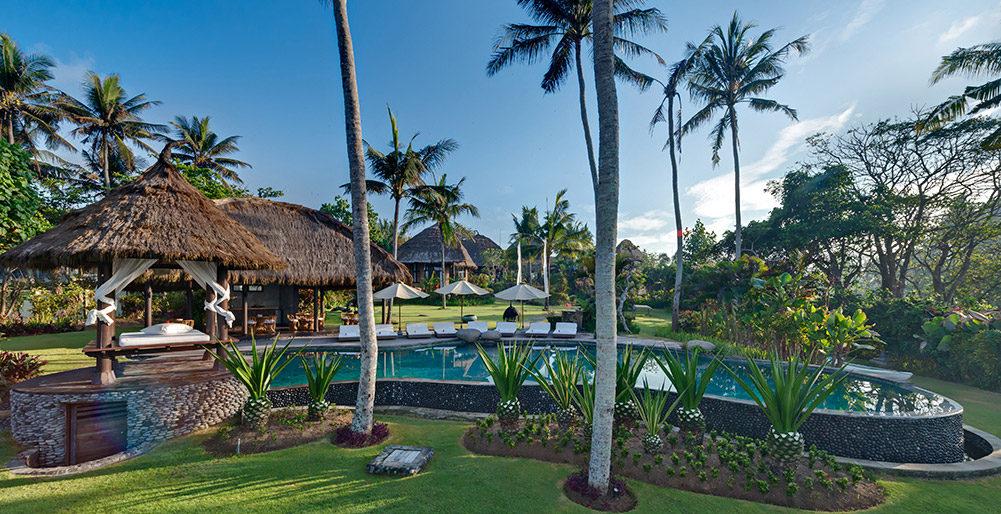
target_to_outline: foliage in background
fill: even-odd
[[[392,237],[392,233],[384,233],[385,223],[380,218],[370,203],[367,203],[367,209],[369,221],[370,239],[373,243],[391,252]],[[340,195],[334,197],[333,203],[325,203],[321,205],[320,210],[330,215],[338,221],[349,227],[353,226],[351,207],[349,201]]]
[[[28,353],[20,352],[0,351],[0,402],[4,401],[12,386],[23,381],[40,375],[42,367],[47,363],[38,356],[29,355]]]
[[[42,198],[33,185],[33,181],[36,175],[30,168],[30,155],[19,147],[0,139],[0,251],[5,250],[26,240],[47,229],[49,225],[47,220],[42,215]]]

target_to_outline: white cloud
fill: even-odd
[[[668,225],[669,221],[674,218],[672,214],[663,210],[651,210],[640,215],[620,220],[617,227],[621,231],[638,231],[640,232],[660,229]]]
[[[853,18],[846,26],[841,38],[847,40],[860,28],[869,22],[883,7],[884,0],[862,0],[857,9]]]
[[[70,62],[64,62],[58,59],[53,58],[55,65],[53,69],[53,78],[50,82],[51,85],[74,96],[78,95],[80,91],[82,83],[87,72],[94,69],[94,58],[81,58],[74,56]]]
[[[972,28],[979,24],[981,20],[981,16],[972,16],[964,20],[953,22],[948,30],[940,35],[938,39],[938,43],[941,44],[956,40]]]
[[[646,250],[657,252],[674,252],[676,234],[673,229],[674,219],[673,212],[662,209],[653,209],[634,216],[623,216],[618,222],[618,233],[619,239],[629,239],[635,244]]]

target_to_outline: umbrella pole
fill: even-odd
[[[462,325],[464,318],[463,314],[463,310],[464,296],[460,296],[460,326]]]
[[[402,319],[402,314],[401,309],[402,303],[398,308],[398,330],[402,331],[403,330]]]

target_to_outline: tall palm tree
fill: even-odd
[[[659,82],[663,89],[663,97],[650,123],[651,133],[658,123],[668,123],[668,139],[666,145],[669,151],[672,174],[672,188],[676,226],[676,240],[677,248],[675,258],[676,273],[672,309],[672,331],[680,330],[679,318],[681,299],[681,287],[683,276],[683,228],[680,205],[679,179],[676,152],[680,152],[681,132],[676,132],[674,102],[676,98],[680,101],[679,87],[711,40],[708,36],[699,46],[687,42],[686,57],[672,65],[666,82]],[[681,110],[679,106],[678,115],[680,124]]]
[[[336,28],[343,91],[347,150],[351,182],[353,246],[355,263],[357,303],[359,312],[360,350],[360,369],[359,384],[351,431],[357,434],[371,435],[374,418],[374,403],[378,350],[374,327],[375,323],[374,316],[370,244],[366,192],[364,153],[359,100],[355,69],[353,48],[347,14],[346,0],[320,0],[321,5],[332,6]]]
[[[93,152],[101,156],[104,184],[109,190],[112,185],[109,162],[114,158],[120,159],[130,169],[134,169],[135,156],[129,145],[131,143],[155,153],[145,141],[167,132],[167,126],[142,121],[141,113],[161,102],[148,100],[143,93],[130,98],[120,83],[120,78],[116,73],[103,78],[93,72],[88,72],[84,81],[84,101],[78,100],[68,95],[62,95],[57,105],[69,120],[77,126],[70,133],[83,138],[84,142],[91,145]]]
[[[545,292],[549,294],[549,275],[553,254],[574,257],[591,245],[591,234],[585,223],[578,222],[575,214],[570,211],[570,203],[565,197],[568,189],[563,189],[557,192],[552,210],[547,208],[538,231],[538,237],[542,242],[542,255],[543,283]],[[546,302],[546,308],[550,307],[548,296]]]
[[[24,54],[17,43],[6,33],[0,33],[0,131],[10,144],[22,144],[28,147],[37,159],[41,151],[37,147],[37,136],[42,135],[50,148],[66,147],[74,148],[58,134],[58,122],[61,118],[61,112],[52,105],[59,92],[46,83],[53,78],[52,70],[54,63],[51,58],[43,54]]]
[[[593,186],[596,192],[599,179],[587,113],[584,72],[582,64],[582,46],[592,40],[592,0],[517,0],[537,25],[515,23],[505,25],[495,43],[495,51],[487,66],[487,73],[491,76],[513,63],[522,62],[533,64],[545,58],[545,53],[551,46],[554,51],[548,56],[549,66],[540,85],[546,93],[553,93],[563,85],[570,74],[571,67],[575,68],[577,78],[581,119]],[[645,0],[614,0],[614,27],[618,36],[614,38],[615,49],[623,55],[630,57],[649,55],[663,62],[654,52],[626,38],[651,32],[666,30],[666,20],[656,8],[642,9],[635,6],[643,4]],[[644,89],[650,85],[651,78],[632,70],[621,58],[613,56],[616,75]]]
[[[223,156],[240,151],[237,142],[241,136],[234,135],[220,139],[218,135],[211,130],[209,115],[202,118],[196,116],[188,117],[176,116],[174,121],[169,124],[174,127],[174,139],[182,142],[175,151],[173,155],[183,162],[199,168],[212,169],[225,179],[238,183],[243,183],[234,168],[251,168],[251,165],[243,161]]]
[[[800,56],[809,50],[808,36],[803,36],[774,50],[771,43],[776,29],[769,29],[755,37],[748,34],[757,24],[743,22],[736,11],[727,27],[717,25],[710,29],[711,42],[696,62],[687,83],[687,87],[693,99],[700,101],[704,106],[682,126],[682,132],[687,133],[708,122],[716,115],[720,116],[711,133],[714,166],[718,165],[719,154],[728,128],[730,132],[734,164],[736,225],[735,232],[736,247],[735,258],[740,258],[742,251],[741,233],[739,145],[736,106],[744,102],[754,111],[779,112],[787,115],[792,120],[798,120],[796,111],[788,106],[759,96],[765,93],[784,76],[784,62],[790,52],[795,50]]]
[[[919,125],[919,129],[926,130],[935,129],[966,114],[975,114],[1001,105],[1001,77],[996,77],[983,84],[974,86],[967,86],[962,94],[949,97],[946,101],[932,109]],[[1001,73],[1001,42],[997,41],[978,45],[968,48],[959,48],[943,57],[939,65],[934,71],[930,80],[931,86],[946,78],[959,75],[969,78],[975,78],[995,76]],[[984,149],[1001,149],[1001,128],[989,135],[983,142]],[[976,103],[970,108],[971,101]]]
[[[510,241],[513,244],[520,244],[522,249],[522,257],[528,264],[529,276],[525,283],[531,283],[531,278],[532,264],[537,256],[541,253],[541,242],[539,238],[540,229],[541,225],[539,219],[538,209],[534,207],[522,206],[522,212],[520,218],[512,214],[512,220],[514,224],[514,232],[511,236]]]
[[[439,181],[417,187],[409,199],[409,208],[406,215],[405,227],[432,224],[438,225],[441,235],[441,248],[442,270],[440,277],[440,288],[445,286],[445,246],[460,246],[462,238],[468,238],[472,236],[467,229],[457,222],[457,218],[463,215],[479,217],[479,210],[470,203],[463,202],[464,194],[461,189],[466,177],[462,177],[456,184],[447,184],[447,175],[443,173]],[[446,308],[446,300],[443,295],[443,308]]]
[[[602,493],[607,491],[609,481],[617,356],[615,290],[615,255],[619,182],[618,155],[618,108],[615,78],[614,0],[594,0],[594,62],[599,128],[599,176],[595,207],[596,229],[595,258],[596,347],[595,392],[591,449],[589,464],[589,484]]]

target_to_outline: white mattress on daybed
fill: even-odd
[[[197,330],[192,330],[182,334],[148,334],[140,332],[130,333],[124,333],[118,336],[118,346],[121,347],[177,343],[208,342],[212,339],[206,334]]]

